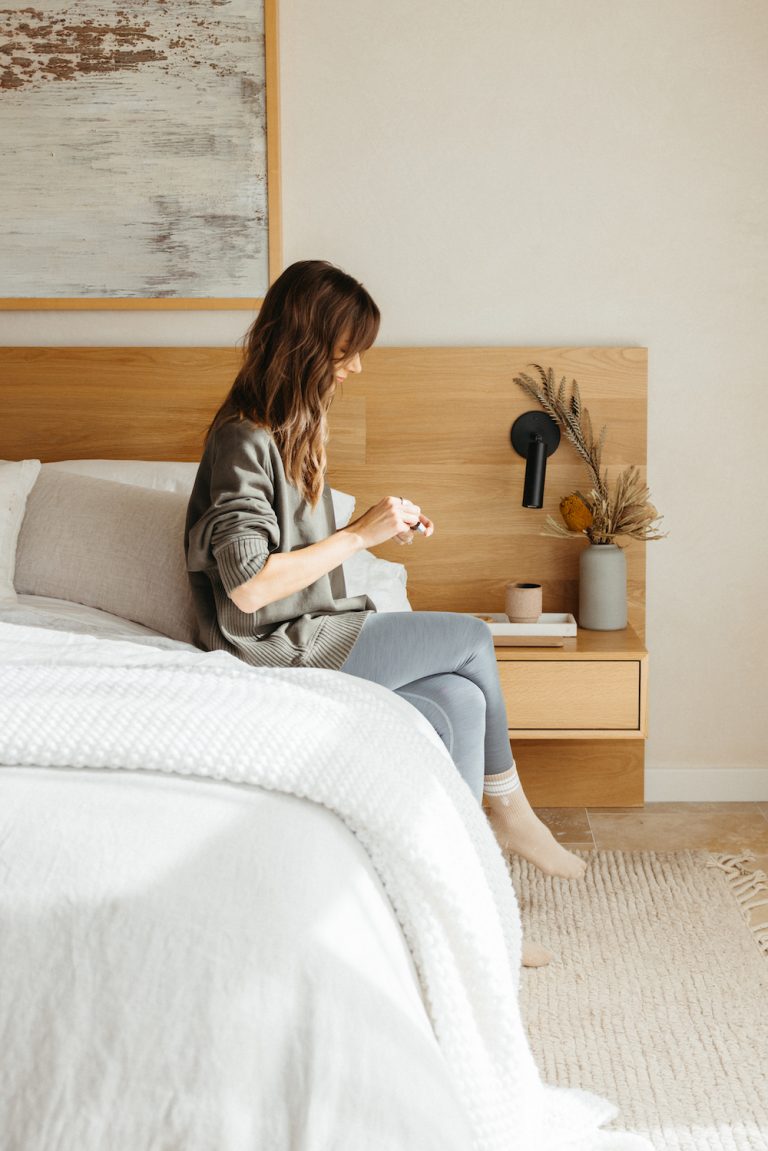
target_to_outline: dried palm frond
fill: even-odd
[[[650,500],[650,493],[636,466],[629,466],[618,475],[611,493],[607,471],[602,471],[602,456],[608,429],[603,425],[596,438],[588,409],[583,405],[576,379],[572,380],[569,393],[564,376],[556,388],[553,368],[546,370],[541,365],[532,364],[539,377],[539,383],[523,372],[513,381],[530,395],[559,426],[585,463],[593,486],[588,496],[576,491],[561,501],[560,507],[566,526],[548,515],[543,534],[569,538],[587,537],[591,543],[604,544],[615,542],[618,536],[647,541],[664,538],[667,534],[658,530],[661,518]]]
[[[570,395],[567,395],[566,378],[562,378],[556,391],[554,373],[551,367],[546,371],[540,364],[531,364],[540,377],[540,384],[523,372],[513,380],[534,399],[558,423],[566,437],[573,445],[586,464],[594,487],[602,495],[607,497],[607,479],[601,475],[601,458],[607,430],[604,426],[596,439],[588,410],[582,405],[577,382],[572,380]]]

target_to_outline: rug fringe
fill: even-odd
[[[763,871],[750,866],[754,863],[755,855],[747,850],[736,854],[717,854],[710,857],[708,866],[718,868],[724,872],[740,906],[745,920],[762,952],[768,956],[768,922],[754,926],[750,921],[752,912],[760,908],[768,906],[768,875]]]

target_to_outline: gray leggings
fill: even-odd
[[[491,634],[486,624],[472,616],[446,612],[403,612],[370,614],[340,671],[389,687],[417,708],[430,722],[446,746],[464,780],[479,800],[482,796],[484,775],[502,773],[514,766],[508,735],[507,715],[500,685]]]

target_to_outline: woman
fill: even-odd
[[[243,366],[210,427],[188,510],[184,543],[203,647],[227,650],[252,665],[325,667],[374,681],[398,693],[426,716],[444,741],[460,773],[480,801],[484,791],[494,832],[502,846],[526,858],[546,873],[573,879],[584,873],[584,862],[560,846],[530,807],[522,789],[512,754],[490,631],[481,620],[452,612],[378,613],[366,596],[347,598],[341,565],[355,553],[394,538],[410,543],[417,532],[430,538],[435,527],[416,504],[400,496],[387,496],[347,526],[336,531],[329,489],[325,484],[327,416],[337,385],[362,370],[361,354],[373,344],[379,328],[379,309],[361,284],[325,261],[293,263],[273,284],[247,337]]]

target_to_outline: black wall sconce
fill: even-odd
[[[526,462],[522,506],[526,508],[537,509],[543,507],[543,500],[547,458],[558,448],[560,440],[560,430],[554,419],[544,412],[532,410],[518,417],[512,426],[510,436],[513,448]]]

